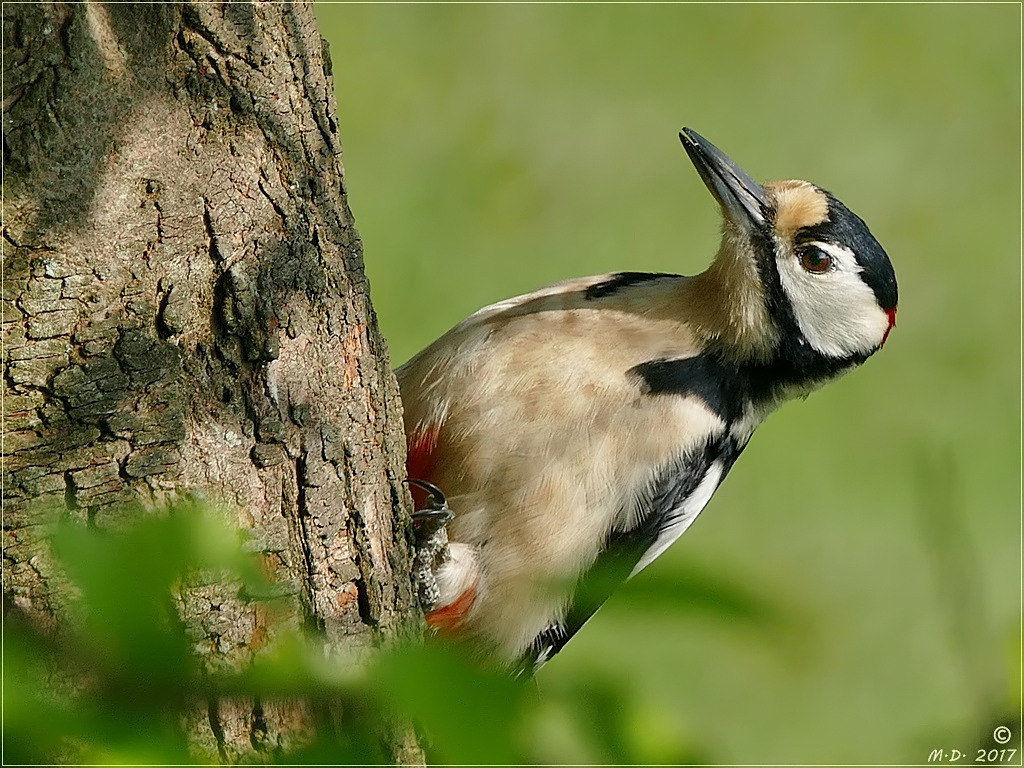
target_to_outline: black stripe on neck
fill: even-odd
[[[800,338],[787,337],[787,341],[780,344],[773,359],[766,363],[734,363],[712,350],[697,356],[683,359],[658,359],[645,362],[630,369],[627,373],[641,380],[643,393],[649,395],[697,396],[728,424],[740,418],[749,405],[759,405],[777,401],[789,388],[811,388],[866,360],[866,355],[837,359],[821,355]]]

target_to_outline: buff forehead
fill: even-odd
[[[802,181],[775,181],[765,185],[765,191],[774,204],[776,212],[773,223],[774,229],[779,236],[787,240],[792,241],[797,231],[804,228],[816,226],[827,221],[829,213],[828,199],[824,192],[812,184]]]

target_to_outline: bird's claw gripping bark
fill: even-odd
[[[449,558],[449,550],[446,526],[454,517],[454,513],[449,508],[444,493],[435,485],[426,481],[410,478],[408,483],[427,491],[426,506],[414,512],[412,516],[416,540],[416,551],[413,570],[417,581],[420,600],[424,611],[428,613],[438,604],[441,596],[434,574],[435,570]]]

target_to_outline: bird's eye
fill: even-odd
[[[800,258],[802,267],[808,272],[816,274],[822,274],[829,271],[833,268],[834,262],[833,258],[818,248],[809,248],[801,251]]]

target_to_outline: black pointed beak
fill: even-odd
[[[768,208],[764,189],[727,156],[711,143],[691,129],[683,128],[679,135],[686,152],[706,185],[721,205],[726,215],[744,230],[760,229],[765,225]]]

